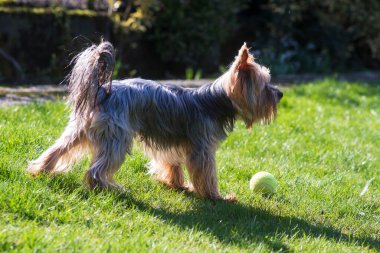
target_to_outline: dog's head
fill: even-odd
[[[245,43],[244,43],[229,70],[227,73],[227,78],[229,78],[228,84],[226,87],[226,91],[228,96],[231,100],[240,117],[244,120],[247,128],[251,128],[253,123],[258,122],[270,123],[276,117],[277,109],[277,105],[284,94],[271,84],[270,83],[270,74],[267,68],[256,63],[253,56],[249,51]]]

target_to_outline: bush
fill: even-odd
[[[323,72],[357,70],[380,67],[380,11],[380,2],[376,0],[361,1],[338,0],[334,1],[322,0],[293,1],[285,0],[269,0],[265,1],[251,1],[248,8],[239,14],[239,20],[240,34],[252,34],[250,40],[254,48],[259,48],[257,55],[264,61],[271,65],[276,73]]]
[[[203,76],[214,74],[231,62],[244,41],[253,48],[254,54],[258,61],[269,66],[274,74],[310,72],[319,72],[323,73],[380,68],[380,11],[380,2],[376,0],[360,1],[338,0],[334,1],[322,0],[297,1],[293,0],[193,0],[189,1],[151,0],[117,1],[121,7],[112,16],[108,16],[110,8],[108,0],[53,1],[43,0],[0,0],[0,79],[10,81],[16,75],[8,61],[2,56],[4,52],[14,58],[25,72],[28,80],[38,82],[48,82],[52,80],[62,80],[66,66],[71,57],[66,53],[73,52],[71,46],[76,36],[80,35],[86,38],[79,47],[98,41],[102,37],[110,39],[118,49],[118,68],[116,72],[121,77],[136,75],[152,78],[185,78],[186,69],[199,70]]]
[[[220,61],[219,56],[221,49],[221,45],[228,35],[236,26],[236,14],[241,6],[242,1],[230,0],[214,0],[206,1],[200,0],[182,1],[161,0],[162,5],[160,10],[156,15],[152,30],[153,34],[152,38],[157,51],[164,62],[180,64],[183,68],[188,67],[208,69],[215,69],[218,65]]]

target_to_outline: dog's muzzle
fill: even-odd
[[[275,86],[273,85],[269,85],[270,90],[272,91],[275,97],[276,103],[278,103],[281,99],[283,97],[283,93]]]
[[[283,97],[283,93],[281,91],[277,90],[276,95],[278,99],[279,102],[282,97]]]

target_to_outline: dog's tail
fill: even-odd
[[[111,43],[107,42],[102,42],[98,45],[92,45],[74,57],[70,64],[74,64],[74,65],[72,70],[65,80],[68,82],[69,97],[69,101],[72,106],[76,116],[83,116],[83,114],[88,113],[97,103],[97,98],[99,90],[102,86],[106,86],[106,93],[108,96],[111,90],[112,78],[115,62],[114,49]]]

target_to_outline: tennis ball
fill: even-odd
[[[253,176],[250,181],[250,189],[254,192],[259,192],[265,195],[270,195],[276,192],[276,190],[278,186],[278,182],[273,175],[267,172],[263,171],[259,172],[254,175]]]

